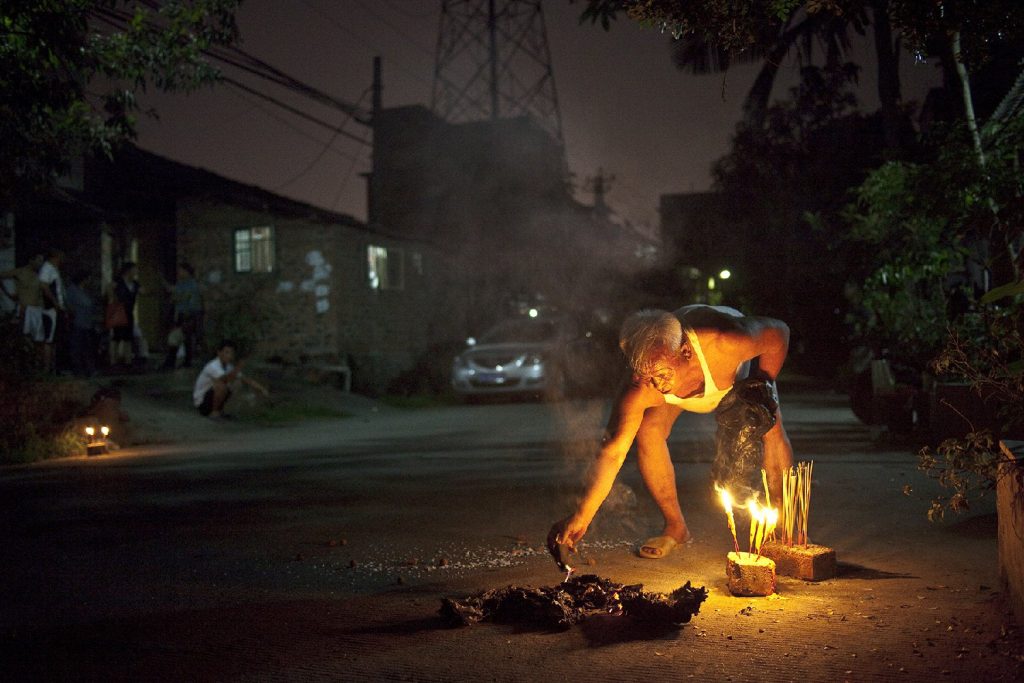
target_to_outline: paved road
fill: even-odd
[[[567,512],[604,421],[605,403],[503,404],[416,411],[371,411],[353,418],[248,434],[237,428],[222,439],[0,471],[0,566],[5,567],[0,589],[0,674],[23,680],[468,680],[630,679],[653,676],[702,680],[965,680],[1018,680],[1022,670],[999,592],[992,507],[950,524],[928,525],[924,513],[933,488],[915,471],[913,455],[876,446],[839,397],[819,391],[788,396],[785,413],[799,458],[816,460],[812,538],[837,549],[842,566],[839,578],[816,585],[782,577],[776,599],[736,599],[725,591],[724,556],[730,546],[724,520],[707,489],[712,422],[687,415],[672,438],[684,507],[698,541],[664,561],[643,561],[631,552],[636,542],[655,530],[656,515],[631,461],[587,539],[594,573],[664,592],[690,580],[712,592],[701,613],[681,632],[651,634],[622,619],[607,619],[562,633],[540,633],[487,624],[450,631],[435,618],[439,598],[513,583],[542,585],[561,579],[541,547],[549,523]]]

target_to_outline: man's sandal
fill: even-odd
[[[639,547],[638,554],[641,558],[651,559],[662,559],[668,556],[675,548],[679,543],[676,539],[671,536],[665,535],[661,535],[650,538]],[[692,539],[691,535],[682,543],[689,543]]]

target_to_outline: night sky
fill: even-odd
[[[577,23],[583,4],[548,0],[544,9],[570,169],[579,188],[601,168],[615,177],[606,200],[618,214],[639,225],[656,226],[659,194],[709,189],[711,164],[725,153],[746,92],[756,73],[756,66],[738,66],[725,74],[697,76],[677,70],[670,61],[670,37],[621,18],[607,34],[598,26]],[[143,148],[309,203],[365,219],[364,181],[358,174],[369,170],[369,147],[339,136],[332,141],[330,132],[226,85],[187,95],[148,95],[142,102],[157,109],[161,120],[141,120],[138,141]],[[238,14],[242,49],[341,99],[356,102],[371,84],[373,55],[383,57],[384,107],[430,103],[441,2],[432,0],[245,0]],[[906,55],[901,70],[904,101],[921,101],[928,88],[939,79],[934,64],[916,64]],[[227,73],[332,123],[342,122],[344,115],[302,98],[285,95],[273,85],[225,67]],[[862,39],[851,58],[862,65],[859,96],[864,107],[875,109],[874,76],[870,44]],[[790,61],[776,85],[776,98],[795,82],[797,65]],[[344,130],[369,139],[370,130],[351,121]],[[577,196],[588,204],[592,197],[581,190]]]

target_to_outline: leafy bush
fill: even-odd
[[[1016,476],[1024,475],[1024,465],[1001,470],[997,438],[1009,435],[1024,436],[1024,306],[1012,299],[1024,293],[1024,281],[995,289],[981,299],[981,307],[965,319],[958,329],[951,331],[946,347],[932,365],[937,374],[969,382],[978,399],[995,406],[1000,433],[995,435],[988,429],[973,431],[962,438],[945,440],[934,449],[926,447],[919,454],[919,468],[953,493],[934,499],[928,513],[930,519],[942,518],[946,510],[957,512],[969,509],[970,499],[994,488],[1001,473],[1014,472]]]
[[[0,395],[6,399],[0,402],[0,425],[5,425],[0,432],[0,462],[17,463],[81,453],[85,448],[81,436],[73,431],[72,420],[84,407],[79,384],[43,377],[39,354],[32,344],[13,325],[5,324],[0,329],[0,356],[5,360],[0,366]]]

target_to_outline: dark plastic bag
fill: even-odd
[[[736,498],[743,499],[759,490],[754,481],[763,463],[764,447],[763,437],[777,422],[776,412],[780,404],[774,382],[762,379],[745,379],[736,382],[731,390],[722,400],[715,412],[718,426],[716,437],[716,454],[711,468],[712,478],[715,483],[728,489]]]

